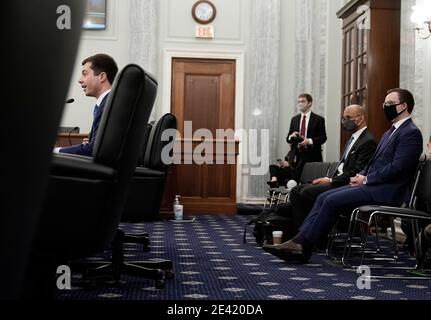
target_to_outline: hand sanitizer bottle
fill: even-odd
[[[183,218],[183,205],[180,204],[179,200],[180,196],[176,194],[173,208],[175,216],[175,220],[182,220]]]

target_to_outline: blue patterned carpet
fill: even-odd
[[[85,290],[80,287],[79,276],[74,274],[73,290],[58,292],[58,300],[227,300],[431,300],[431,280],[414,281],[392,280],[372,280],[370,290],[359,290],[356,286],[358,275],[354,270],[343,269],[340,264],[335,263],[322,254],[313,255],[310,264],[304,265],[289,264],[265,252],[255,244],[250,227],[246,244],[242,244],[243,225],[252,217],[242,216],[196,216],[194,222],[163,221],[143,224],[125,224],[121,227],[128,232],[150,232],[152,252],[144,253],[139,245],[127,245],[126,250],[126,259],[136,260],[168,258],[174,261],[175,278],[168,281],[165,289],[155,290],[153,281],[134,277],[124,277],[126,284],[119,288],[102,287],[92,290]],[[396,265],[411,265],[415,262],[403,253]]]

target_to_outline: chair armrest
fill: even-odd
[[[115,169],[99,164],[93,162],[93,158],[78,155],[66,154],[53,154],[51,170],[50,174],[57,176],[63,176],[80,178],[91,179],[112,180],[116,179],[117,175],[117,171]]]
[[[431,219],[431,215],[428,213],[422,211],[405,208],[385,206],[372,205],[370,206],[363,206],[359,208],[358,219],[364,219],[364,215],[371,214],[374,212],[378,212],[378,214],[385,215],[397,216],[411,218],[409,217],[416,218],[420,218]]]

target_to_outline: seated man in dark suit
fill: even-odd
[[[118,71],[117,65],[113,58],[105,54],[96,54],[96,55],[86,58],[82,63],[83,68],[79,82],[86,96],[95,97],[97,100],[93,113],[93,121],[91,131],[88,138],[84,139],[81,144],[68,147],[59,148],[55,148],[54,152],[74,154],[82,155],[91,157],[96,136],[100,121],[102,117],[104,107],[108,98],[115,77]]]
[[[302,172],[305,162],[322,162],[322,145],[327,141],[325,123],[325,119],[311,111],[313,100],[312,95],[304,93],[298,96],[298,108],[301,113],[292,118],[288,135],[286,139],[287,143],[290,144],[290,151],[284,160],[279,160],[277,165],[270,165],[270,180],[266,183],[272,188],[277,187],[282,185],[286,185],[287,181],[292,179],[298,182]]]
[[[295,230],[299,227],[307,216],[319,195],[329,190],[343,186],[348,185],[351,178],[364,169],[374,153],[377,145],[372,134],[368,131],[367,126],[365,111],[363,107],[359,105],[350,105],[344,111],[342,125],[345,130],[352,134],[345,147],[336,170],[331,175],[314,180],[311,184],[299,185],[293,188],[290,193],[291,210]]]
[[[407,89],[393,89],[388,92],[383,107],[384,112],[388,120],[392,123],[392,127],[383,136],[376,151],[364,170],[359,174],[351,178],[348,186],[335,189],[325,192],[318,197],[310,213],[301,226],[300,231],[294,238],[279,245],[265,245],[263,249],[287,261],[295,260],[301,262],[308,262],[314,246],[318,246],[320,242],[330,231],[341,212],[350,212],[355,208],[364,205],[380,205],[399,206],[409,199],[409,187],[414,177],[419,158],[423,150],[423,141],[421,132],[412,121],[411,116],[415,104],[413,96]]]

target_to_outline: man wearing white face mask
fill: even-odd
[[[291,146],[290,156],[291,154],[290,164],[295,167],[295,175],[294,179],[298,181],[301,175],[303,167],[306,162],[322,162],[322,146],[327,140],[325,124],[325,119],[311,111],[313,100],[311,94],[300,94],[298,98],[298,108],[301,113],[292,118],[288,135],[286,140]]]

